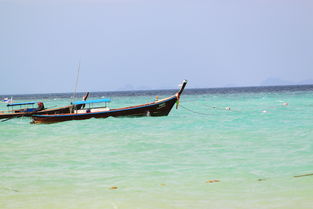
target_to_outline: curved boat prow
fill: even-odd
[[[179,100],[180,96],[184,90],[187,83],[187,80],[183,80],[182,85],[181,83],[181,87],[178,93],[177,92],[177,97]]]
[[[177,99],[176,104],[176,109],[178,109],[179,104],[180,100],[180,97],[182,93],[183,92],[185,87],[187,83],[187,80],[183,80],[183,84],[182,82],[181,87],[179,91],[176,95]]]
[[[89,93],[88,91],[84,97],[83,96],[83,101],[86,101],[89,95]]]

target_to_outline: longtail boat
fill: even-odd
[[[72,113],[62,114],[42,114],[38,115],[36,114],[32,116],[33,120],[32,123],[38,124],[43,123],[53,123],[74,120],[83,120],[93,118],[121,117],[131,117],[154,116],[167,116],[170,112],[174,105],[177,104],[176,109],[179,103],[180,97],[187,83],[187,80],[184,80],[179,91],[174,95],[167,98],[161,100],[157,100],[149,103],[133,106],[124,107],[122,108],[110,109],[107,105],[110,101],[110,99],[103,99],[84,101],[74,102],[71,104],[78,105],[88,105],[98,103],[105,103],[105,105],[100,107],[90,108],[85,108],[77,110],[74,109]]]
[[[73,112],[74,109],[78,110],[84,107],[86,105],[80,104],[75,104],[71,103],[73,104],[67,106],[55,108],[52,108],[41,110],[32,114],[31,116],[34,114],[38,115],[43,114],[62,114],[69,113]],[[85,96],[83,98],[82,102],[85,102],[87,99],[89,95],[89,92],[87,92]]]
[[[72,104],[67,106],[55,108],[45,108],[43,103],[41,102],[26,102],[22,103],[10,103],[6,106],[10,109],[7,111],[0,111],[0,119],[8,119],[20,117],[29,117],[33,115],[34,114],[60,114],[69,113],[73,111],[73,109],[79,109],[83,107],[82,103],[77,105]],[[88,91],[87,94],[83,97],[83,101],[86,101],[89,95]],[[19,109],[12,109],[15,107],[19,107]],[[34,107],[35,104],[37,104],[37,107]]]
[[[8,111],[1,111],[0,114],[0,119],[7,118],[20,117],[25,116],[29,116],[35,112],[37,112],[41,110],[44,110],[44,104],[41,102],[25,102],[23,103],[11,103],[7,104],[8,109],[9,107]],[[36,107],[34,107],[35,104],[39,105]],[[13,109],[17,107],[20,109]]]

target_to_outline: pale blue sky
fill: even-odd
[[[141,89],[155,89],[176,88],[183,78],[189,80],[188,88],[194,88],[237,86],[258,86],[267,79],[289,81],[291,84],[304,81],[313,82],[313,0],[158,0],[154,1],[142,0],[62,0],[47,1],[31,0],[0,0],[0,94],[70,92],[74,90],[78,63],[81,62],[81,66],[78,91],[105,91]]]

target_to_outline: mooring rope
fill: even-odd
[[[223,110],[231,112],[244,112],[241,110],[234,110],[230,107],[229,106],[227,107],[221,107],[206,105],[202,105],[203,107],[210,108],[217,110]],[[195,111],[182,105],[181,103],[180,105],[181,107],[190,112],[195,113],[201,115],[211,115],[213,114],[201,112]],[[286,102],[282,104],[282,106],[274,106],[262,108],[265,109],[274,109],[279,108],[283,106],[285,106],[285,107],[288,106],[288,102],[287,104]],[[268,112],[265,110],[260,110],[260,112],[264,113]]]
[[[181,107],[186,110],[190,112],[202,115],[211,115],[213,114],[204,113],[192,110],[188,108],[183,106],[183,105],[180,104]]]

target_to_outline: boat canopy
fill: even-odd
[[[80,101],[72,102],[73,105],[87,104],[98,103],[105,102],[109,102],[112,100],[108,99],[104,98],[105,99],[90,100],[84,101]]]
[[[25,102],[23,103],[13,103],[7,104],[8,107],[13,106],[27,105],[32,105],[38,103],[36,102]]]

